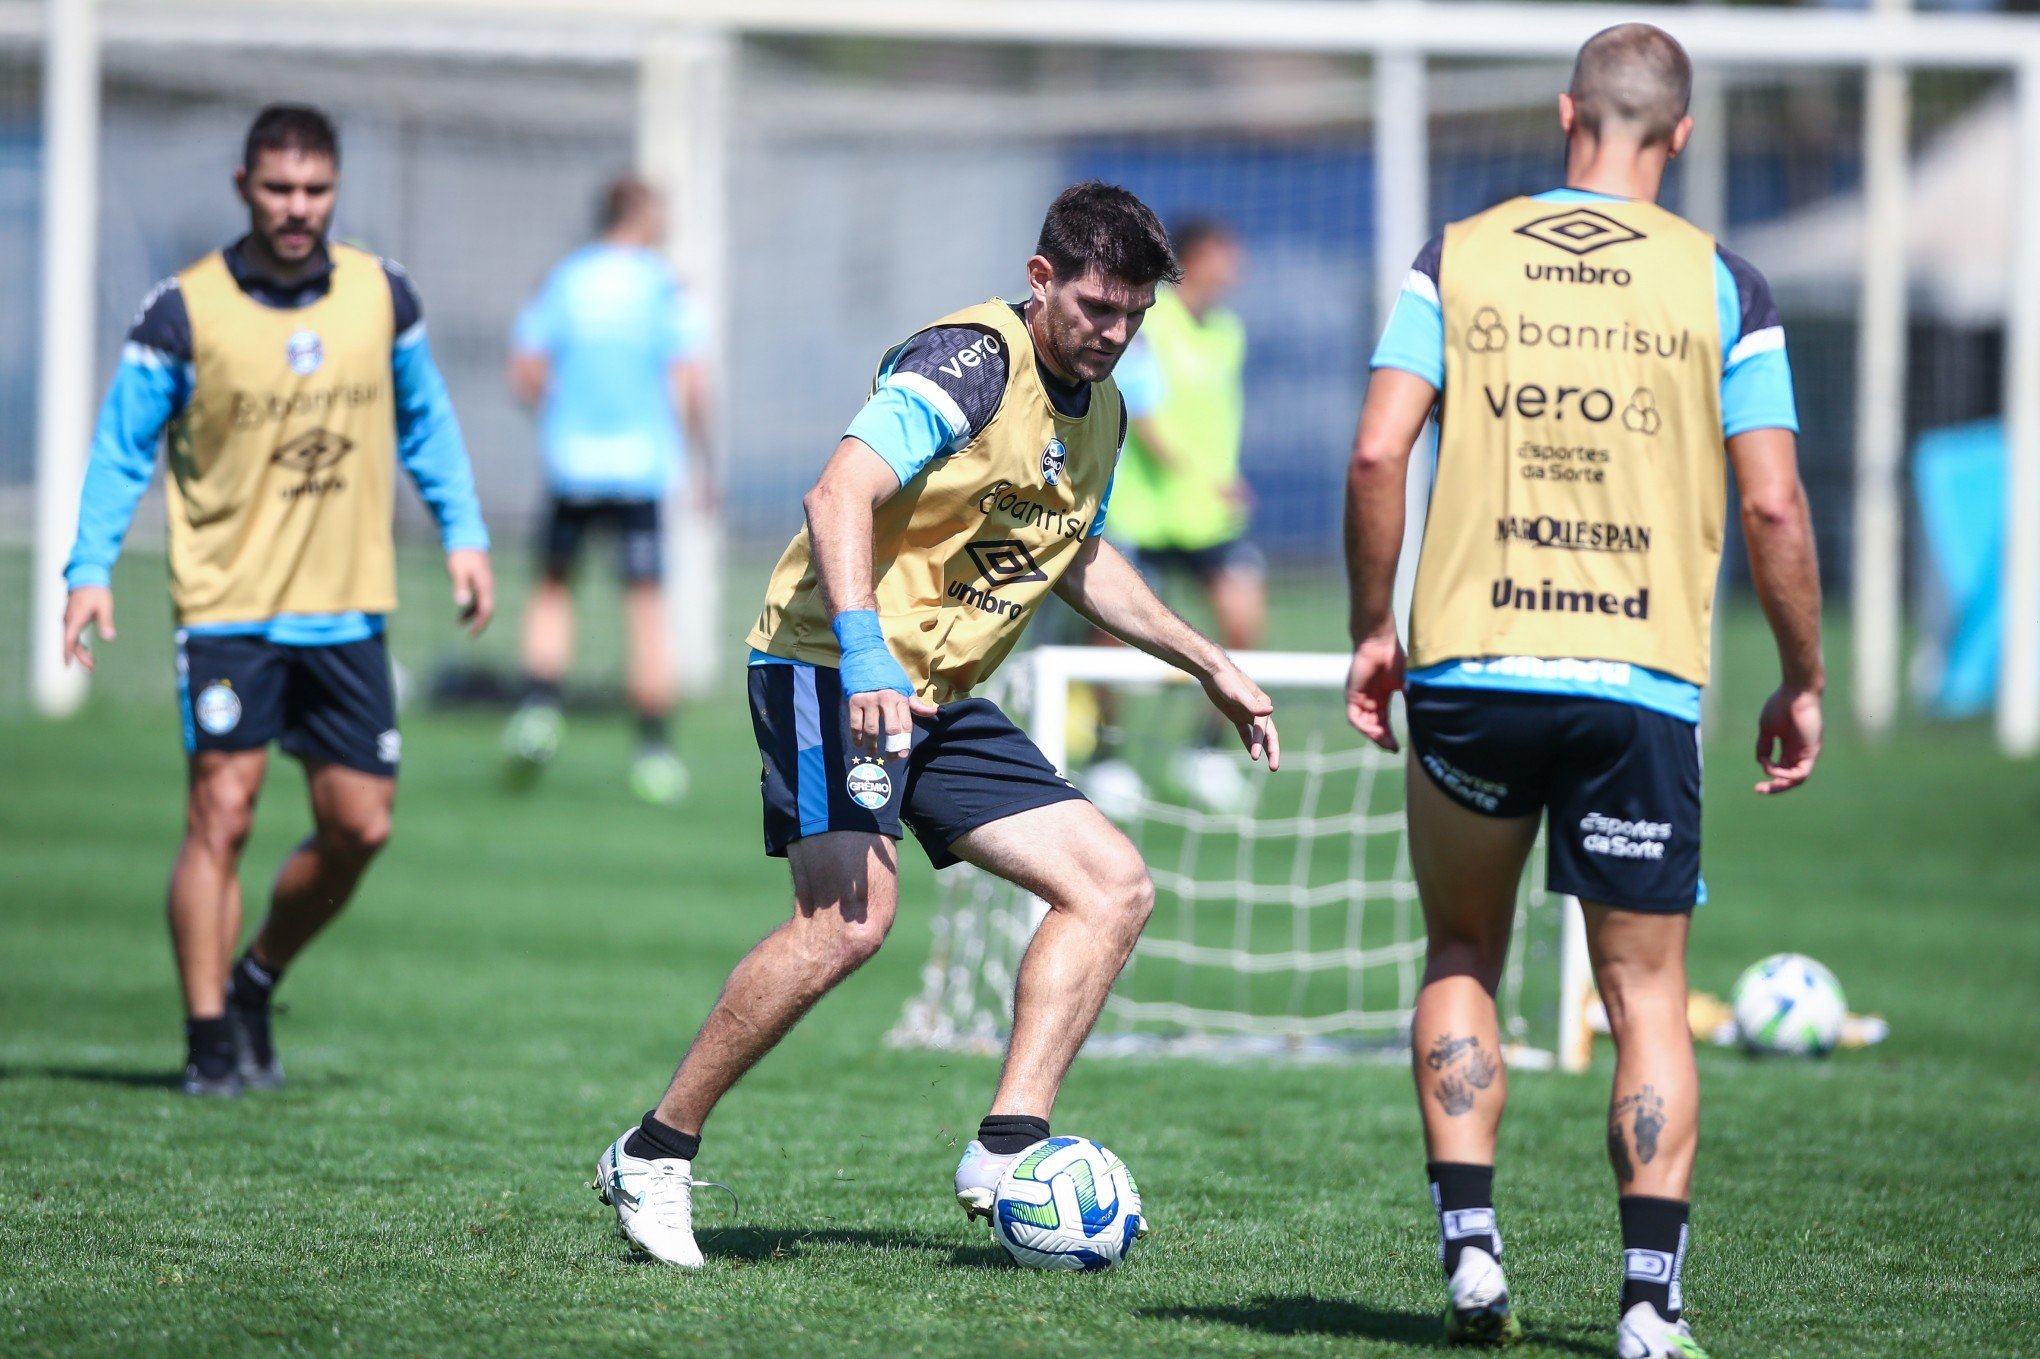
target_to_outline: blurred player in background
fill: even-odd
[[[895,918],[898,841],[905,823],[938,869],[966,860],[1032,893],[1048,906],[1018,969],[1011,1040],[995,1098],[955,1173],[955,1197],[969,1214],[989,1216],[993,1186],[1026,1148],[1046,1138],[1059,1086],[1151,912],[1154,893],[1139,853],[990,700],[969,696],[1011,650],[1051,589],[1091,623],[1195,676],[1256,758],[1280,759],[1270,702],[1224,653],[1168,610],[1102,535],[1126,419],[1111,374],[1176,261],[1154,214],[1124,189],[1093,182],[1070,187],[1052,203],[1027,270],[1031,296],[1019,305],[995,299],[948,315],[885,353],[871,395],[804,500],[807,523],[775,569],[751,642],[750,699],[762,759],[766,852],[790,860],[795,913],[737,964],[657,1107],[601,1154],[596,1186],[637,1248],[683,1268],[704,1263],[691,1229],[691,1174],[704,1122],[720,1100],[823,996],[876,952]]]
[[[627,649],[626,691],[637,724],[637,748],[628,779],[636,795],[657,805],[674,803],[686,794],[688,774],[671,747],[668,721],[676,696],[663,585],[661,503],[682,471],[691,467],[697,503],[711,505],[716,494],[708,462],[710,377],[705,360],[706,326],[659,252],[667,224],[661,195],[639,179],[623,178],[606,189],[601,206],[601,235],[559,263],[515,324],[508,378],[519,399],[539,409],[548,501],[541,546],[541,577],[524,611],[522,638],[525,694],[504,735],[514,769],[528,776],[553,758],[562,732],[561,687],[573,653],[572,573],[591,530],[615,536],[624,588]]]
[[[1698,726],[1725,513],[1726,463],[1734,466],[1754,583],[1776,638],[1783,678],[1758,719],[1759,794],[1784,792],[1810,776],[1821,746],[1820,592],[1810,519],[1796,464],[1796,414],[1780,319],[1764,278],[1708,235],[1654,204],[1667,164],[1688,142],[1691,67],[1680,45],[1657,28],[1631,23],[1603,31],[1582,48],[1558,113],[1567,141],[1566,188],[1508,202],[1450,227],[1418,256],[1380,342],[1350,470],[1347,520],[1354,644],[1348,712],[1362,734],[1393,751],[1389,701],[1407,683],[1409,848],[1427,924],[1428,960],[1413,1022],[1414,1067],[1449,1290],[1448,1336],[1480,1344],[1515,1338],[1492,1193],[1497,1132],[1507,1094],[1495,1005],[1521,873],[1543,813],[1550,814],[1548,887],[1581,899],[1594,971],[1618,1050],[1605,1142],[1617,1182],[1624,1263],[1616,1352],[1623,1359],[1702,1355],[1680,1313],[1700,1097],[1687,1018],[1686,943],[1700,882],[1701,777]],[[1437,405],[1442,439],[1415,590],[1408,669],[1391,610],[1410,450]]]
[[[1158,590],[1167,575],[1187,575],[1201,588],[1214,617],[1219,642],[1230,651],[1258,647],[1266,627],[1265,560],[1247,535],[1252,496],[1239,471],[1244,421],[1246,336],[1240,318],[1223,303],[1238,286],[1243,260],[1242,246],[1232,228],[1214,219],[1198,218],[1179,224],[1172,237],[1183,275],[1178,285],[1161,290],[1117,377],[1129,414],[1129,436],[1117,479],[1111,521],[1113,537]],[[1224,729],[1214,718],[1205,725],[1197,748],[1180,751],[1171,776],[1209,807],[1235,807],[1247,789],[1238,764],[1223,752]],[[1109,689],[1094,691],[1100,712],[1096,763],[1085,776],[1086,786],[1138,788],[1138,775],[1124,762]]]
[[[383,623],[397,604],[392,520],[395,465],[401,463],[438,522],[456,607],[474,634],[494,611],[488,544],[464,444],[442,379],[429,352],[418,294],[400,267],[327,239],[338,185],[339,145],[332,122],[309,106],[272,105],[250,126],[235,184],[250,216],[248,234],[158,285],[142,303],[96,429],[67,577],[66,654],[91,666],[84,630],[115,637],[110,576],[167,427],[169,563],[188,782],[187,828],[168,886],[168,918],[187,1011],[186,1094],[230,1096],[283,1081],[269,1026],[271,993],[304,947],[343,907],[389,834],[400,748]],[[305,766],[315,828],[278,870],[267,916],[237,963],[233,956],[243,920],[238,870],[273,740]]]

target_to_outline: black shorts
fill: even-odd
[[[259,749],[274,741],[298,759],[330,762],[370,774],[395,777],[401,747],[386,643],[382,636],[333,645],[299,646],[278,644],[260,636],[191,634],[181,629],[176,638],[180,704],[186,753]]]
[[[1258,578],[1265,574],[1266,560],[1260,549],[1246,537],[1240,537],[1198,549],[1174,547],[1137,547],[1129,554],[1135,565],[1153,584],[1160,575],[1179,572],[1189,575],[1207,587],[1217,576],[1228,574],[1248,575]]]
[[[1683,913],[1705,898],[1700,876],[1701,822],[1701,764],[1696,725],[1665,714],[1609,699],[1414,685],[1406,695],[1412,751],[1438,787],[1465,808],[1494,817],[1522,817],[1548,810],[1548,887],[1588,901],[1642,911]]]
[[[660,502],[653,499],[579,499],[555,497],[549,501],[541,545],[541,567],[547,578],[562,582],[571,577],[591,529],[611,533],[617,538],[620,577],[627,583],[657,583],[663,579],[663,549]]]
[[[934,717],[916,717],[911,753],[904,760],[876,761],[850,749],[847,704],[836,669],[802,663],[753,665],[748,672],[751,713],[761,757],[765,847],[769,855],[782,858],[791,842],[828,831],[859,831],[900,838],[903,821],[938,870],[959,862],[948,847],[968,831],[1026,810],[1083,797],[993,702],[975,697],[944,704]]]

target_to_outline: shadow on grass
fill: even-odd
[[[181,1092],[182,1070],[136,1070],[53,1065],[47,1066],[16,1066],[0,1066],[0,1083],[16,1079],[38,1078],[124,1087],[134,1089],[158,1089]],[[299,1082],[287,1085],[281,1092],[251,1091],[245,1096],[251,1099],[276,1100],[307,1089],[323,1090],[353,1084],[351,1077],[332,1073],[321,1073],[308,1085]]]
[[[58,1066],[36,1067],[9,1066],[0,1068],[0,1081],[39,1077],[58,1080],[78,1081],[136,1088],[157,1088],[175,1090],[181,1088],[182,1072],[157,1070],[116,1070]]]
[[[1136,1314],[1148,1319],[1217,1323],[1279,1335],[1321,1335],[1360,1338],[1417,1349],[1446,1351],[1439,1313],[1388,1309],[1350,1300],[1301,1296],[1264,1296],[1239,1305],[1156,1308],[1145,1309]],[[1556,1335],[1526,1326],[1526,1343],[1581,1354],[1603,1354],[1605,1349],[1571,1337]]]
[[[943,1257],[949,1265],[966,1268],[1009,1270],[1015,1267],[1003,1251],[989,1244],[970,1244],[907,1232],[864,1229],[735,1227],[704,1230],[700,1234],[700,1244],[711,1265],[720,1260],[756,1265],[800,1257],[808,1247],[841,1245],[880,1251],[914,1251]]]

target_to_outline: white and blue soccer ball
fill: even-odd
[[[1032,1268],[1095,1271],[1110,1270],[1125,1261],[1142,1229],[1142,1207],[1138,1187],[1124,1163],[1103,1146],[1084,1138],[1057,1135],[1033,1146],[996,1185],[992,1210],[992,1235],[1018,1265]]]
[[[1849,1012],[1843,990],[1831,970],[1801,953],[1779,953],[1749,966],[1735,982],[1729,997],[1739,1042],[1749,1052],[1820,1056],[1831,1052],[1841,1039]]]

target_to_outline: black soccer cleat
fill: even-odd
[[[236,1080],[245,1089],[268,1091],[281,1088],[284,1083],[284,1074],[273,1043],[271,1028],[272,1012],[267,1004],[241,1005],[230,994],[226,1011],[233,1039]]]
[[[181,1084],[181,1092],[187,1096],[202,1098],[237,1098],[243,1094],[243,1084],[238,1071],[231,1064],[218,1071],[208,1070],[210,1063],[203,1065],[196,1061],[189,1061],[184,1071]]]

